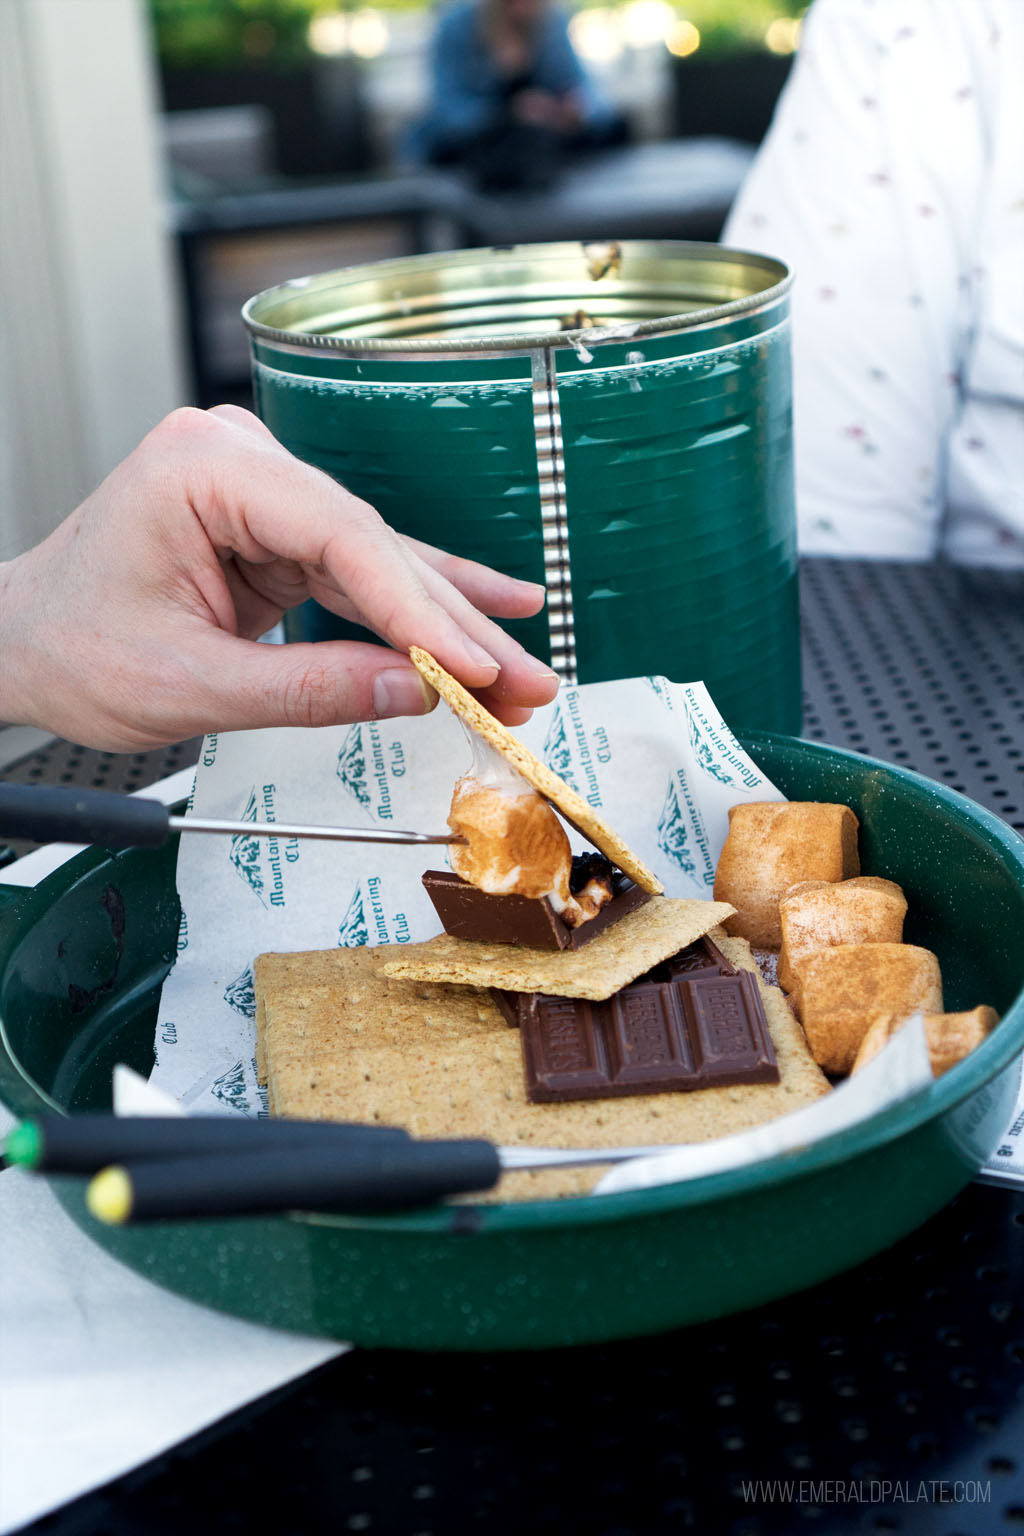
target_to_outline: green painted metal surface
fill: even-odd
[[[299,457],[318,466],[375,507],[394,528],[468,558],[485,561],[518,578],[543,582],[543,547],[530,379],[416,383],[328,379],[253,365],[254,395],[257,411],[275,436]],[[547,624],[544,616],[505,624],[525,647],[547,659]],[[344,637],[375,638],[355,626],[311,612],[306,618],[311,638]]]
[[[73,1219],[114,1255],[166,1287],[239,1316],[370,1345],[443,1349],[548,1347],[654,1332],[746,1308],[811,1284],[876,1253],[929,1216],[965,1184],[998,1142],[1014,1102],[1024,1031],[1024,842],[995,817],[944,786],[856,755],[767,735],[752,735],[743,745],[789,797],[849,802],[861,817],[863,868],[901,881],[911,902],[906,939],[935,949],[942,964],[948,1008],[989,1002],[1003,1014],[999,1028],[966,1061],[906,1102],[819,1145],[784,1159],[683,1184],[608,1197],[481,1207],[474,1222],[445,1208],[380,1218],[306,1217],[163,1225],[132,1230],[102,1228],[84,1213],[80,1181],[53,1181]],[[21,1115],[51,1104],[70,1109],[108,1106],[111,1064],[124,1059],[144,1072],[151,1063],[159,986],[174,956],[178,922],[173,843],[157,851],[86,852],[30,892],[0,886],[0,1098]]]
[[[580,682],[660,673],[705,682],[735,729],[800,730],[801,696],[787,275],[778,262],[700,244],[625,242],[618,270],[594,282],[585,246],[534,246],[394,261],[283,285],[249,302],[255,407],[277,438],[376,506],[398,530],[553,589],[553,551],[568,550],[575,666]],[[288,624],[289,638],[371,637],[309,603]],[[528,649],[566,671],[551,643],[550,613],[506,626]],[[559,332],[579,308],[597,324],[564,340]],[[552,388],[557,399],[549,415],[537,404],[534,389]]]
[[[740,729],[798,729],[801,720],[797,556],[793,507],[792,398],[788,327],[780,327],[727,349],[647,363],[642,348],[634,351],[632,366],[570,373],[560,381],[574,612],[580,682],[657,672],[705,681],[727,719]]]

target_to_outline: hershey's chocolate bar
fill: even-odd
[[[519,1020],[527,1093],[530,1102],[558,1102],[779,1081],[778,1067],[754,975],[744,972],[729,975],[705,973],[663,982],[640,980],[600,1003],[541,994],[520,994]]]
[[[684,976],[703,974],[718,975],[737,975],[736,969],[712,940],[704,936],[651,969],[639,980],[650,981],[672,981]]]
[[[577,950],[621,918],[650,899],[648,893],[624,877],[615,877],[612,900],[592,918],[575,929],[565,924],[547,898],[532,899],[517,895],[492,895],[478,889],[451,871],[427,871],[421,878],[446,933],[454,937],[488,943],[509,943],[550,950]]]
[[[736,975],[737,971],[710,938],[705,935],[637,978],[637,982],[668,982],[688,975]],[[519,1026],[521,1009],[533,1007],[534,994],[490,988],[490,994],[508,1024],[512,1026]]]
[[[522,1000],[528,1000],[535,994],[526,994],[492,987],[489,989],[490,995],[508,1024],[518,1028],[520,1007]]]

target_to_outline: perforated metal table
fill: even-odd
[[[978,1536],[1024,1530],[1024,1194],[974,1185],[917,1233],[846,1276],[747,1315],[651,1339],[560,1353],[470,1356],[351,1353],[231,1417],[141,1469],[28,1528],[58,1536],[146,1536],[273,1530],[276,1536],[363,1532],[400,1536],[550,1532],[563,1536],[653,1536],[686,1531],[764,1536],[795,1532],[900,1532],[910,1536]],[[964,573],[946,567],[811,561],[804,567],[805,735],[914,767],[971,795],[1024,831],[1024,574]],[[110,788],[123,761],[94,754],[77,768],[104,770]],[[28,778],[41,763],[26,758],[7,775]]]

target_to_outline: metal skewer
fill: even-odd
[[[563,1149],[497,1146],[482,1137],[418,1141],[397,1127],[280,1120],[233,1123],[217,1117],[122,1117],[90,1114],[75,1116],[46,1115],[22,1122],[1,1144],[6,1161],[43,1172],[94,1174],[86,1198],[91,1213],[106,1222],[196,1218],[289,1211],[386,1210],[433,1204],[448,1195],[493,1189],[505,1171],[619,1162],[625,1158],[667,1151],[668,1147]]]
[[[42,841],[60,840],[93,843],[110,848],[161,846],[175,831],[286,838],[311,838],[352,842],[403,844],[445,844],[464,841],[450,832],[438,834],[371,826],[359,828],[227,820],[172,815],[162,802],[143,797],[122,795],[103,791],[9,783],[0,783],[0,834]]]
[[[443,834],[431,834],[398,829],[371,827],[363,828],[348,828],[298,824],[237,821],[170,815],[168,821],[169,831],[241,835],[273,836],[280,838],[305,838],[340,841],[403,844],[446,844],[465,841],[450,832]]]
[[[678,1151],[680,1144],[653,1144],[644,1146],[621,1146],[602,1148],[568,1148],[564,1149],[522,1146],[498,1146],[497,1151],[503,1171],[535,1171],[547,1168],[608,1164]]]

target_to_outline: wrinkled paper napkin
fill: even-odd
[[[922,1015],[918,1011],[904,1025],[862,1071],[840,1084],[832,1093],[779,1118],[740,1133],[653,1156],[629,1160],[614,1167],[601,1180],[596,1193],[618,1193],[720,1173],[753,1162],[798,1153],[814,1142],[847,1129],[885,1106],[895,1104],[933,1081]]]

